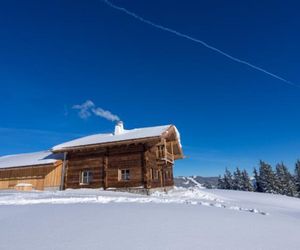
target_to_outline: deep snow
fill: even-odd
[[[167,194],[157,192],[150,196],[98,190],[69,190],[61,192],[28,192],[0,191],[0,222],[1,226],[0,241],[0,249],[299,249],[300,243],[299,231],[300,227],[300,199],[276,195],[234,191],[200,189],[196,187],[192,189],[177,188]]]

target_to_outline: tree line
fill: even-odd
[[[269,193],[280,194],[295,197],[300,197],[300,160],[298,160],[295,165],[295,169],[293,175],[283,163],[277,164],[274,170],[271,165],[263,161],[260,161],[258,170],[254,167],[253,174],[253,178],[250,178],[248,172],[245,170],[241,170],[238,168],[232,173],[227,168],[223,176],[219,176],[218,181],[218,189],[225,189],[247,191],[251,191]]]

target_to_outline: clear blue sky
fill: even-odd
[[[232,61],[197,44],[149,26],[109,7],[98,0],[85,1],[81,0],[21,1],[10,0],[0,2],[0,155],[42,150],[64,141],[85,135],[111,131],[115,124],[99,117],[80,119],[72,106],[90,99],[98,106],[117,114],[129,128],[175,123],[181,133],[183,147],[187,158],[177,162],[175,169],[176,175],[216,175],[223,172],[225,167],[233,168],[237,166],[250,169],[263,159],[273,164],[284,160],[291,168],[300,154],[300,88],[295,88],[262,73]],[[112,1],[148,19],[205,41],[235,56],[251,62],[300,85],[300,34],[299,3],[295,1],[152,1]]]

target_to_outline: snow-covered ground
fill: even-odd
[[[246,192],[204,189],[198,186],[189,189],[183,188],[177,188],[166,194],[158,192],[148,196],[100,190],[68,190],[60,192],[28,192],[0,191],[0,249],[300,249],[300,199],[276,195]]]

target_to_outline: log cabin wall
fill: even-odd
[[[159,177],[159,172],[161,171],[161,167],[157,164],[157,146],[155,145],[147,150],[145,154],[146,156],[146,157],[148,176],[149,187],[147,188],[155,188],[163,186]]]
[[[144,185],[143,180],[143,171],[142,167],[143,163],[144,144],[133,144],[125,146],[113,147],[108,149],[108,157],[107,180],[107,188],[123,188],[136,187],[140,187]],[[127,180],[122,178],[122,171],[129,171],[129,179]]]
[[[83,153],[79,152],[71,152],[73,153],[68,153],[65,172],[64,183],[64,189],[69,188],[98,188],[103,187],[104,176],[103,169],[103,165],[104,156],[103,152]],[[92,177],[89,184],[81,183],[80,179],[82,171],[91,171]]]
[[[146,151],[147,163],[147,169],[149,173],[148,178],[149,188],[169,187],[174,185],[173,174],[173,163],[168,162],[159,158],[157,154],[158,146],[160,144],[157,144],[150,148]]]
[[[166,164],[163,169],[164,182],[164,186],[167,187],[174,186],[174,182],[173,169],[173,164],[169,163],[166,163]]]
[[[117,188],[138,187],[143,186],[143,169],[142,171],[144,147],[142,144],[134,145],[118,146],[94,149],[90,148],[80,151],[69,152],[67,158],[66,170],[65,173],[64,188]],[[89,183],[80,183],[81,176],[83,171],[87,171],[90,172],[91,176]],[[130,176],[129,180],[122,180],[122,171],[129,170]]]
[[[108,159],[107,182],[107,188],[120,188],[139,187],[143,187],[142,164],[142,152],[131,152],[131,153],[120,155],[121,154],[115,155],[110,155]],[[129,180],[122,179],[122,171],[129,171]]]
[[[31,184],[33,189],[37,190],[52,189],[58,189],[60,185],[61,178],[62,162],[60,161],[55,164],[44,165],[38,166],[30,166],[13,168],[1,169],[0,172],[0,189],[15,189],[17,184],[24,183]]]
[[[73,150],[68,152],[64,180],[64,188],[119,188],[129,188],[140,187],[149,189],[150,188],[156,188],[168,186],[173,186],[173,164],[157,158],[157,142],[146,142],[148,143],[143,143],[105,147],[90,147]],[[83,183],[82,178],[83,172],[88,172],[89,178],[88,183]]]

